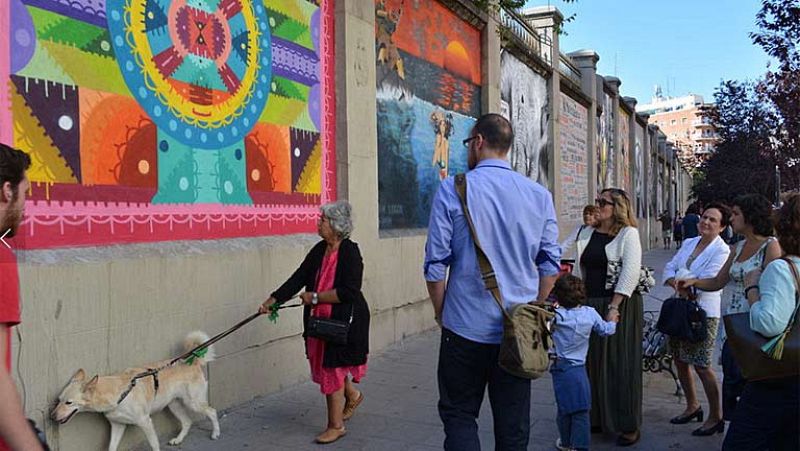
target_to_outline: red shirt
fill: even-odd
[[[7,326],[5,337],[0,337],[1,339],[6,341],[6,359],[5,363],[8,371],[11,372],[11,328],[20,323],[20,310],[19,281],[16,255],[7,247],[0,242],[0,324]],[[0,451],[4,451],[10,449],[0,437]]]
[[[6,340],[7,347],[6,360],[6,368],[11,372],[11,328],[20,322],[19,280],[16,256],[11,250],[0,242],[0,323],[5,324],[8,329],[5,337],[0,337],[0,339]]]

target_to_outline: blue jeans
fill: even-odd
[[[449,330],[443,328],[442,333],[438,365],[438,381],[440,398],[438,405],[439,414],[444,426],[445,437],[444,446],[445,451],[480,451],[477,419],[487,385],[494,423],[495,451],[525,451],[528,445],[530,426],[530,380],[511,375],[498,366],[499,345],[478,343],[461,337]]]
[[[800,451],[800,378],[794,377],[783,379],[751,382],[747,383],[735,411],[723,444],[723,451]]]
[[[589,410],[580,411],[569,414],[563,414],[559,409],[556,420],[562,446],[568,446],[580,450],[588,450],[590,442],[590,419]]]

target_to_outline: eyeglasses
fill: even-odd
[[[614,205],[614,203],[613,201],[609,201],[603,198],[598,198],[595,200],[595,204],[601,208],[607,205]]]
[[[475,135],[473,136],[463,140],[462,143],[465,147],[468,147],[470,142],[478,138],[479,135]]]

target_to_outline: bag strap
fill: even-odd
[[[455,176],[455,186],[475,246],[476,254],[481,274],[482,279],[487,290],[489,290],[505,317],[510,318],[509,314],[504,307],[498,285],[496,275],[488,258],[483,250],[477,235],[469,210],[467,203],[466,177],[464,173],[460,173]]]
[[[762,351],[775,360],[781,360],[785,345],[785,339],[793,327],[797,319],[798,309],[800,306],[800,275],[792,260],[785,256],[780,259],[782,259],[788,264],[794,279],[796,292],[795,295],[795,307],[784,331],[771,339],[761,347]]]

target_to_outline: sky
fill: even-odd
[[[621,92],[623,96],[635,97],[640,104],[650,102],[656,84],[660,84],[664,95],[679,96],[691,93],[703,95],[705,102],[713,101],[713,92],[723,79],[756,79],[766,72],[769,58],[760,47],[753,45],[748,33],[756,30],[755,16],[760,8],[760,0],[582,0],[568,4],[560,0],[535,0],[528,2],[527,7],[551,4],[557,7],[566,18],[576,12],[575,20],[565,25],[566,36],[561,36],[560,42],[562,54],[581,49],[592,49],[599,55],[598,74],[613,75],[621,79]]]

